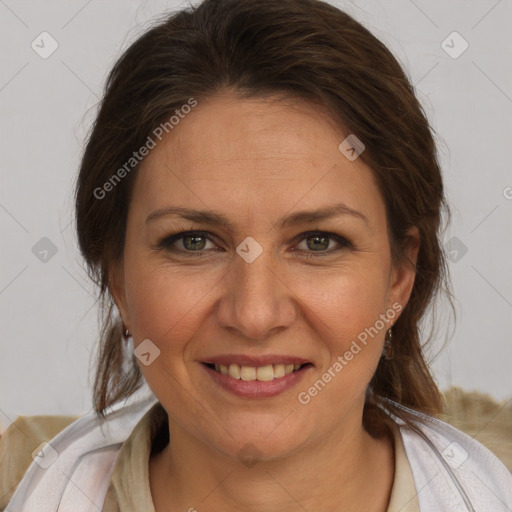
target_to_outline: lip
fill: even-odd
[[[304,376],[314,366],[310,363],[291,374],[269,381],[244,381],[240,379],[235,379],[216,371],[202,362],[201,366],[216,385],[233,394],[241,397],[250,398],[267,398],[274,397],[288,390],[298,384]],[[289,362],[287,364],[297,361],[297,364],[305,364],[300,362],[295,358],[288,358]],[[244,363],[248,365],[261,366],[265,364]],[[226,364],[221,362],[217,363],[214,364]],[[209,363],[214,361],[207,360]],[[229,361],[233,362],[233,358]]]
[[[208,358],[201,361],[202,363],[221,364],[227,366],[231,364],[236,364],[255,367],[264,366],[272,364],[303,364],[310,363],[310,361],[299,357],[283,355],[273,355],[269,354],[260,356],[256,356],[235,354],[226,354]]]

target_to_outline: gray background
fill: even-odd
[[[188,3],[167,1],[37,1],[0,0],[0,56],[1,148],[0,228],[2,233],[0,287],[1,346],[0,359],[0,427],[5,428],[20,414],[82,414],[91,409],[92,362],[98,330],[95,291],[84,271],[74,235],[72,191],[85,136],[91,124],[106,76],[121,51],[142,32],[153,17]],[[500,400],[512,399],[512,340],[512,273],[509,266],[512,243],[512,174],[510,168],[512,101],[512,69],[510,64],[512,0],[422,1],[418,0],[368,1],[332,2],[357,18],[390,47],[406,69],[437,133],[447,192],[454,216],[445,238],[452,252],[450,266],[458,315],[457,323],[450,326],[448,316],[439,326],[437,347],[452,333],[450,344],[434,361],[435,376],[443,389],[453,384],[468,390],[480,390]],[[40,34],[46,30],[59,44],[57,50],[45,60],[31,48],[32,40],[42,46]],[[458,54],[464,42],[448,34],[458,31],[470,47],[455,59],[441,47]],[[44,49],[50,48],[50,40],[45,38]]]

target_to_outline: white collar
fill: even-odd
[[[70,512],[101,512],[116,460],[123,443],[143,416],[157,401],[154,395],[150,395],[143,389],[125,402],[108,411],[104,420],[100,419],[93,410],[66,427],[44,447],[37,458],[39,462],[33,461],[23,476],[4,512]],[[54,458],[56,453],[58,458],[45,468],[44,457]]]

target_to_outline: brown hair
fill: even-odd
[[[94,387],[94,409],[102,416],[108,406],[131,395],[142,383],[142,376],[135,359],[123,343],[121,319],[114,317],[115,306],[109,291],[110,269],[122,260],[127,213],[137,167],[113,187],[106,199],[98,199],[96,192],[144,143],[153,130],[192,97],[199,101],[228,88],[247,98],[278,93],[326,105],[335,121],[349,133],[354,133],[367,147],[360,157],[372,169],[386,204],[393,262],[403,262],[408,229],[417,225],[420,237],[415,283],[409,301],[393,328],[394,360],[381,360],[369,387],[364,419],[366,427],[375,430],[380,422],[377,405],[381,396],[417,410],[433,414],[441,409],[442,398],[425,362],[420,337],[419,322],[445,280],[449,290],[447,269],[440,241],[442,209],[449,215],[431,127],[401,66],[384,44],[350,16],[329,4],[314,0],[206,0],[197,6],[169,15],[147,31],[126,50],[110,72],[101,104],[83,156],[76,191],[76,219],[79,244],[91,277],[99,285],[104,315]]]

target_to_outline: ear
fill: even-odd
[[[397,263],[392,263],[392,268],[390,274],[388,302],[390,306],[395,303],[399,303],[404,309],[409,299],[414,285],[416,273],[416,266],[420,243],[418,227],[414,226],[408,230],[404,248],[405,261]]]
[[[120,313],[125,327],[130,331],[130,321],[127,304],[125,289],[124,264],[121,262],[112,265],[109,269],[109,290]]]

